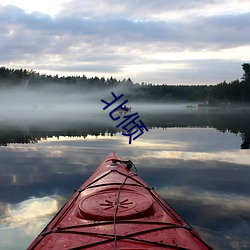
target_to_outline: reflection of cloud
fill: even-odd
[[[182,151],[185,147],[185,145],[183,145],[169,141],[170,142],[165,141],[165,143],[161,143],[148,140],[147,140],[142,137],[146,135],[142,134],[136,141],[132,141],[132,144],[128,146],[142,147],[148,150],[153,149],[157,149],[157,148],[162,150],[163,149],[173,150],[173,149],[177,150],[178,148],[179,150],[182,149]],[[126,137],[125,140],[121,142],[128,145],[128,140]],[[150,129],[148,133],[151,133],[152,129],[151,131]]]
[[[2,217],[3,217],[3,214],[5,214],[6,206],[8,205],[4,204],[6,203],[0,202],[0,222]]]
[[[247,151],[243,151],[237,150],[235,151],[230,151],[232,152],[227,151],[213,152],[188,152],[172,151],[168,151],[154,152],[152,155],[153,157],[161,159],[163,158],[168,159],[180,159],[189,160],[210,161],[220,161],[237,164],[245,165],[249,166],[250,159],[250,155]]]
[[[23,249],[27,248],[30,244],[52,218],[53,215],[58,211],[61,204],[63,202],[61,197],[57,196],[47,196],[42,198],[31,198],[17,204],[3,204],[5,205],[0,207],[4,214],[0,219],[0,235],[1,249],[9,249],[13,250],[19,249]]]
[[[157,193],[167,200],[170,198],[171,199],[183,201],[189,203],[198,204],[201,206],[211,206],[209,207],[216,206],[221,208],[218,210],[216,216],[220,214],[227,214],[225,215],[232,214],[237,215],[244,214],[248,214],[250,210],[250,198],[248,197],[232,194],[228,194],[216,192],[203,191],[199,189],[195,190],[187,187],[165,187],[157,189]]]
[[[58,211],[58,201],[53,197],[44,197],[42,198],[33,198],[14,205],[8,204],[5,211],[5,217],[1,218],[0,221],[1,225],[3,223],[8,226],[12,228],[19,227],[25,225],[25,230],[27,234],[34,234],[34,227],[37,227],[37,223],[40,222],[43,218],[46,219]]]
[[[216,249],[249,249],[250,245],[250,236],[249,232],[250,226],[249,222],[250,200],[249,196],[236,195],[231,193],[224,194],[226,193],[204,191],[200,189],[191,188],[186,186],[182,187],[166,187],[156,189],[157,193],[173,206],[188,222],[192,224],[203,237],[208,242]]]

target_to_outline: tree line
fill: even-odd
[[[225,81],[221,83],[214,86],[211,90],[211,92],[209,96],[209,103],[214,104],[218,104],[222,102],[227,103],[225,102],[238,103],[250,103],[250,65],[249,63],[245,63],[241,65],[244,72],[242,77],[241,80],[237,79],[238,80],[234,80],[229,83]]]
[[[169,85],[165,84],[159,85],[154,85],[151,83],[134,83],[130,78],[121,80],[111,77],[106,79],[103,77],[91,77],[89,78],[84,75],[80,76],[64,76],[60,77],[57,75],[54,76],[45,74],[41,74],[33,70],[19,69],[11,69],[3,67],[0,67],[0,87],[12,87],[35,88],[45,86],[52,84],[62,84],[82,89],[82,91],[87,91],[97,89],[100,91],[104,89],[111,89],[119,86],[126,94],[126,98],[132,101],[142,101],[165,102],[180,101],[201,102],[207,105],[218,105],[230,103],[250,103],[250,64],[247,63],[242,64],[243,74],[242,78],[228,82],[224,81],[215,85]]]

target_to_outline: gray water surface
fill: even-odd
[[[79,186],[87,179],[100,163],[111,151],[116,151],[122,158],[132,160],[136,166],[141,177],[151,186],[184,218],[216,249],[250,249],[250,161],[249,138],[250,123],[248,110],[189,110],[169,107],[164,109],[148,110],[138,109],[141,118],[149,130],[130,144],[127,137],[123,136],[121,130],[115,128],[116,125],[104,111],[74,114],[67,109],[61,117],[45,114],[41,119],[35,115],[33,119],[6,117],[0,120],[0,234],[1,249],[25,249]],[[33,107],[32,112],[36,111],[37,107]]]

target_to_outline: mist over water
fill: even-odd
[[[128,107],[132,107],[132,113],[139,112],[144,112],[148,113],[152,111],[157,112],[167,111],[172,112],[184,111],[188,112],[185,106],[190,104],[179,103],[171,104],[162,104],[148,103],[147,101],[138,103],[130,101],[126,94],[128,94],[128,89],[121,87],[117,87],[113,89],[100,90],[86,90],[70,86],[53,84],[48,86],[30,89],[26,87],[20,88],[0,89],[0,123],[12,122],[12,126],[21,122],[29,124],[31,123],[54,122],[63,121],[67,122],[72,121],[100,122],[106,120],[108,123],[108,113],[124,101],[129,100],[126,104]],[[105,104],[101,102],[101,99],[111,102],[113,100],[112,91],[117,96],[123,94],[125,95],[105,111],[103,109]]]
[[[50,87],[35,89],[9,89],[1,90],[0,95],[0,105],[1,119],[21,120],[26,121],[49,119],[55,120],[58,119],[67,118],[67,116],[72,116],[75,118],[83,118],[85,114],[96,112],[101,108],[100,102],[94,101],[98,98],[95,93],[82,93],[69,87],[61,86],[52,86]]]
[[[198,108],[198,103],[149,103],[145,97],[145,102],[141,102],[142,98],[140,96],[140,102],[129,99],[130,95],[129,89],[122,86],[118,86],[100,91],[96,88],[87,89],[63,84],[53,84],[40,87],[29,87],[25,86],[17,88],[0,89],[0,133],[1,145],[6,145],[12,142],[32,142],[48,136],[54,136],[71,135],[78,136],[97,135],[108,133],[114,134],[123,131],[121,127],[115,128],[124,118],[127,114],[117,112],[113,115],[119,120],[113,121],[109,115],[117,106],[127,100],[126,106],[131,107],[131,114],[138,113],[140,119],[145,125],[149,129],[157,127],[169,128],[170,127],[210,127],[215,128],[222,132],[227,130],[233,133],[241,135],[243,141],[241,147],[247,149],[250,144],[250,133],[249,129],[250,119],[250,109],[227,109],[223,108],[215,109]],[[107,105],[100,100],[110,102],[114,100],[111,91],[117,96],[124,95],[107,109],[102,109]]]
[[[61,206],[72,194],[73,189],[78,188],[110,151],[116,151],[125,159],[131,159],[138,166],[140,176],[153,187],[190,223],[196,226],[211,243],[219,249],[241,249],[232,247],[232,244],[249,246],[249,217],[246,211],[249,211],[249,150],[241,150],[241,144],[249,145],[250,133],[249,129],[250,119],[249,110],[232,109],[199,109],[196,103],[169,103],[165,104],[144,102],[129,99],[129,91],[121,87],[101,91],[54,84],[53,85],[35,88],[0,89],[0,189],[0,228],[1,232],[0,239],[3,244],[3,249],[25,249]],[[126,99],[128,107],[132,107],[132,113],[138,113],[149,130],[130,145],[127,137],[122,136],[121,129],[115,128],[119,122],[111,120],[109,113]],[[105,104],[100,99],[111,102],[113,98],[111,91],[117,96],[124,94],[116,103],[104,111]],[[117,112],[116,116],[123,118],[126,114]],[[16,235],[15,247],[12,242],[13,235]],[[218,233],[224,237],[218,239]]]

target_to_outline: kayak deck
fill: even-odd
[[[93,174],[75,193],[72,197],[38,236],[28,249],[122,249],[213,249],[203,241],[197,232],[186,222],[150,187],[134,172],[130,169],[133,165],[131,161],[125,161],[115,153],[110,153]]]

